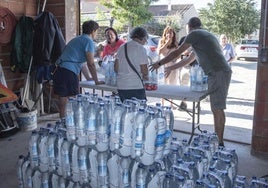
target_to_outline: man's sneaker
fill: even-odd
[[[187,110],[187,103],[183,101],[181,101],[179,108],[183,110]]]

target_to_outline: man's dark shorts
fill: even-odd
[[[71,71],[64,68],[62,68],[58,67],[53,77],[53,85],[54,93],[60,96],[61,97],[75,96],[76,95],[79,93],[79,80],[77,75]]]

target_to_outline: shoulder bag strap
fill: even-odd
[[[140,75],[136,69],[135,69],[134,65],[130,62],[127,51],[127,43],[125,43],[124,47],[125,51],[125,55],[128,63],[129,65],[138,76],[140,79],[143,85],[144,85],[143,81]]]

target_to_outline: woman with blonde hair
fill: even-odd
[[[163,58],[173,51],[178,47],[178,43],[175,30],[169,26],[167,26],[164,30],[162,36],[162,37],[159,42],[158,47],[157,49],[161,59]],[[165,79],[165,84],[176,85],[177,85],[178,79],[178,71],[172,71],[172,73],[166,78]],[[173,65],[175,62],[176,64],[176,59],[166,64],[167,67]]]

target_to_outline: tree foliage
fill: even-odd
[[[208,4],[208,8],[203,8],[199,10],[200,19],[202,20],[203,27],[214,33],[219,35],[224,33],[228,36],[230,40],[235,41],[239,40],[241,38],[245,37],[246,35],[250,35],[254,32],[259,28],[260,18],[260,12],[256,8],[256,2],[253,0],[215,0],[213,4]]]
[[[101,0],[101,3],[105,6],[111,9],[111,13],[112,17],[120,22],[125,24],[129,24],[129,27],[133,27],[145,23],[152,18],[152,14],[148,11],[148,8],[152,2],[156,2],[159,0],[112,0],[108,1],[104,0]]]

